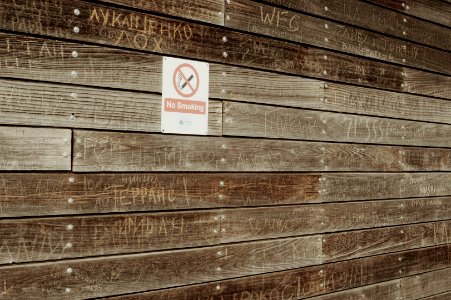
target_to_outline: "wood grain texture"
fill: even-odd
[[[269,171],[273,172],[286,171],[403,171],[444,171],[451,170],[451,150],[440,148],[425,148],[390,146],[357,145],[349,144],[270,140],[252,139],[195,137],[130,133],[85,131],[76,130],[74,151],[73,170],[77,172],[116,171],[188,171],[194,168],[198,171]]]
[[[441,198],[421,198],[398,200],[369,201],[323,204],[295,206],[284,206],[268,208],[246,208],[227,210],[223,212],[225,218],[222,224],[227,233],[224,237],[225,241],[230,242],[269,238],[274,238],[328,232],[335,232],[368,228],[380,227],[445,220],[450,219],[451,213],[451,197]]]
[[[402,64],[427,70],[450,74],[451,60],[451,54],[445,51],[438,50],[388,37],[384,35],[360,29],[352,26],[339,24],[332,21],[327,21],[292,11],[247,0],[235,0],[226,5],[226,19],[225,26],[231,28],[283,39],[296,42],[303,43],[372,58],[380,60]]]
[[[324,262],[349,259],[370,256],[392,252],[409,250],[417,248],[435,246],[443,244],[449,244],[451,240],[451,221],[442,221],[440,222],[427,223],[390,227],[378,228],[363,230],[332,233],[323,235],[322,251]]]
[[[266,206],[328,202],[417,197],[451,196],[451,173],[431,173],[324,173],[320,174],[284,173],[232,173],[182,174],[178,173],[98,174],[48,173],[11,173],[0,175],[0,217],[8,217],[125,212],[153,211],[208,208],[233,207]]]
[[[117,4],[139,9],[175,16],[220,25],[224,25],[224,18],[223,14],[224,10],[224,0],[195,0],[183,1],[183,5],[177,0],[152,1],[142,0],[97,0],[103,2]]]
[[[321,240],[316,237],[308,237],[297,239],[289,239],[277,241],[266,241],[233,245],[137,254],[75,260],[36,264],[0,267],[0,273],[5,293],[8,297],[44,298],[49,299],[67,299],[97,297],[164,288],[255,274],[300,267],[318,262],[321,249]]]
[[[0,126],[0,170],[4,171],[31,170],[45,170],[50,171],[67,170],[71,170],[71,131],[64,129],[31,128],[25,127],[14,127]]]
[[[216,282],[212,283],[189,286],[138,294],[113,297],[113,299],[132,300],[164,300],[175,299],[198,300],[208,294],[208,299],[219,300],[253,299],[260,299],[264,296],[268,299],[301,299],[368,285],[396,279],[403,277],[447,267],[449,263],[449,247],[445,246],[435,247],[377,256],[293,270]]]
[[[451,173],[426,173],[417,172],[413,173],[321,173],[319,190],[321,202],[329,202],[359,200],[419,197],[440,196],[451,195],[451,187],[449,183],[451,179]]]
[[[234,136],[271,138],[301,140],[331,141],[363,143],[442,147],[451,147],[451,125],[437,124],[370,117],[347,114],[325,112],[242,103],[230,102],[225,101],[224,106],[224,112],[223,135]]]
[[[402,86],[402,91],[410,93],[416,93],[424,95],[438,97],[442,98],[451,99],[451,77],[447,76],[443,76],[417,70],[404,68],[404,82]]]
[[[55,82],[127,89],[143,91],[161,92],[161,76],[162,60],[161,56],[144,55],[136,52],[60,41],[13,34],[0,33],[0,76],[5,77]],[[76,77],[71,73],[76,71]]]
[[[449,4],[444,1],[436,0],[412,0],[400,1],[394,0],[390,1],[374,0],[370,0],[370,2],[389,7],[410,15],[418,17],[423,19],[450,27],[451,27],[451,8]],[[444,27],[443,30],[449,29]],[[403,6],[401,2],[404,2]]]
[[[422,298],[422,300],[446,300],[451,298],[451,291],[443,293],[442,294],[436,295],[430,297]]]
[[[377,31],[385,34],[436,47],[446,50],[451,50],[451,45],[450,38],[451,34],[448,29],[429,22],[401,14],[390,9],[385,9],[362,1],[354,0],[345,1],[335,0],[264,0],[267,2],[283,6],[291,9],[316,15],[338,21]],[[393,1],[375,0],[379,4],[386,2],[396,2],[397,9],[402,9],[401,2],[410,3],[417,0],[405,1]],[[446,9],[441,12],[436,12],[436,14],[442,14]],[[402,32],[406,32],[405,36]]]
[[[263,206],[302,203],[314,203],[319,201],[319,174],[256,174],[252,173],[234,174],[175,174],[142,173],[136,174],[83,174],[61,173],[11,173],[0,176],[0,216],[5,217],[98,213],[152,211],[209,208],[251,206]]]
[[[20,32],[72,39],[122,47],[138,50],[212,61],[260,68],[294,74],[304,75],[388,89],[399,90],[402,79],[399,67],[310,47],[288,43],[212,27],[110,7],[74,0],[66,5],[48,6],[41,10],[26,3],[26,0],[19,0],[13,3],[5,2],[2,7],[7,12],[0,21],[3,28]],[[80,15],[74,15],[74,9],[79,9]],[[324,55],[328,55],[328,60],[323,59]]]
[[[41,261],[81,257],[143,252],[177,248],[197,247],[218,244],[220,240],[219,227],[220,229],[219,212],[214,211],[204,212],[189,212],[181,212],[122,215],[70,217],[46,218],[20,220],[14,219],[4,219],[0,221],[0,264],[5,264],[36,261]]]
[[[317,96],[313,105],[306,101],[302,101],[302,107],[341,112],[345,112],[386,117],[446,123],[451,124],[451,105],[450,101],[401,93],[366,88],[348,85],[333,83],[328,83],[328,88],[324,90],[322,98]],[[416,77],[411,76],[405,80],[406,89],[412,88],[412,92],[417,92],[418,88],[417,82],[423,82],[419,91],[430,94],[437,97],[446,96],[446,94],[439,95],[440,91],[447,88],[444,85],[435,83],[428,86],[425,82],[426,76]],[[445,75],[440,78],[446,79]],[[429,74],[424,72],[422,75]]]
[[[130,92],[125,92],[40,83],[5,80],[0,80],[0,123],[5,124],[48,126],[78,128],[87,128],[152,132],[160,132],[161,114],[161,95]],[[222,135],[222,104],[218,101],[209,101],[208,135]]]

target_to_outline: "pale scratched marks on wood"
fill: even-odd
[[[440,48],[446,50],[451,50],[450,32],[447,28],[422,20],[404,15],[390,9],[386,9],[367,3],[357,0],[338,1],[322,0],[309,1],[289,0],[265,0],[267,1],[296,11],[305,12],[330,19],[377,31],[381,33]],[[437,22],[441,14],[445,14],[449,9],[449,5],[444,4],[439,0],[416,0],[402,1],[398,0],[396,6],[407,12],[415,11],[419,2],[427,2],[429,6],[432,2],[439,3],[445,9],[434,10],[434,21]],[[402,9],[402,2],[407,3],[411,8],[407,10]],[[376,0],[379,4],[386,1],[380,0]],[[426,12],[423,5],[421,12]]]
[[[64,129],[33,128],[23,127],[12,127],[0,126],[0,170],[6,171],[29,170],[71,170],[71,131]]]
[[[443,73],[450,75],[451,55],[445,51],[433,49],[368,31],[347,25],[343,25],[292,11],[262,4],[248,0],[235,0],[226,6],[226,13],[229,17],[225,24],[228,27],[269,36],[345,52],[389,62],[393,62]]]
[[[270,171],[274,172],[283,171],[400,171],[405,170],[428,171],[444,171],[451,170],[451,150],[442,148],[427,148],[411,147],[364,145],[273,140],[234,138],[214,138],[107,132],[84,131],[76,130],[74,135],[81,142],[75,144],[73,170],[78,172],[87,171],[91,172],[100,171],[186,171],[194,168],[198,171]]]
[[[132,92],[113,91],[104,89],[85,88],[41,83],[4,80],[0,80],[0,117],[4,123],[19,125],[57,126],[61,127],[86,128],[151,132],[160,132],[161,114],[161,95]],[[222,102],[212,100],[209,104],[209,122],[208,135],[222,135]]]
[[[176,0],[161,0],[157,1],[137,0],[100,0],[103,2],[107,2],[155,12],[201,21],[218,25],[224,25],[224,18],[223,14],[224,8],[224,0],[193,0],[183,1],[183,4]]]
[[[264,105],[247,104],[231,102],[224,102],[224,117],[223,134],[231,136],[257,137],[302,140],[334,141],[379,144],[386,144],[443,147],[451,147],[451,125],[434,124],[422,122],[405,121],[372,117],[297,109],[283,108]]]

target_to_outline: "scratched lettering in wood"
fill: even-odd
[[[270,140],[190,137],[144,134],[85,131],[76,130],[73,167],[74,171],[178,171],[191,170],[195,167],[197,171],[318,171],[324,170],[331,171],[398,171],[402,170],[431,171],[442,171],[451,170],[451,149],[433,148],[357,145],[349,144]]]
[[[402,78],[398,67],[374,62],[328,51],[291,44],[191,23],[109,7],[74,0],[68,5],[41,11],[24,4],[25,0],[18,0],[12,4],[8,2],[3,4],[8,14],[4,14],[0,21],[4,28],[16,31],[62,37],[153,52],[191,57],[190,58],[224,62],[285,72],[342,81],[362,85],[399,90]],[[74,16],[73,9],[78,9],[81,14]],[[329,57],[327,61],[323,59],[325,55]],[[45,22],[39,23],[43,17]],[[22,6],[17,6],[19,2]]]
[[[436,0],[408,0],[404,1],[404,7],[400,1],[395,1],[369,0],[376,4],[383,5],[388,7],[393,8],[404,13],[437,23],[450,27],[451,27],[451,21],[449,17],[451,13],[451,9],[449,4],[444,1]],[[444,26],[442,30],[446,30]],[[436,26],[438,28],[440,27]]]
[[[121,50],[59,41],[12,34],[0,33],[0,76],[24,79],[43,80],[53,82],[72,83],[79,84],[157,92],[161,92],[161,57]],[[68,96],[71,91],[67,91]]]
[[[339,0],[317,0],[313,1],[299,0],[265,0],[268,2],[286,7],[287,8],[316,15],[338,21],[377,31],[381,33],[423,44],[437,47],[446,50],[451,50],[450,33],[446,28],[416,18],[412,18],[394,11],[360,1],[356,0],[341,1]],[[434,9],[434,17],[437,23],[443,13],[450,8],[439,11]],[[402,1],[408,5],[416,7],[411,1]],[[398,1],[397,7],[402,8],[401,1]],[[435,0],[432,2],[441,2]],[[381,0],[377,0],[380,4]]]
[[[424,146],[451,147],[451,126],[449,125],[414,122],[353,115],[285,108],[262,105],[247,104],[232,102],[224,102],[224,114],[223,135],[238,136],[308,140],[332,141],[404,145]]]
[[[321,176],[319,190],[321,202],[349,201],[353,200],[357,201],[362,200],[399,198],[441,196],[446,196],[451,195],[451,187],[448,183],[451,179],[451,174],[447,173],[350,173],[323,173]]]
[[[282,237],[327,232],[334,232],[367,228],[390,226],[423,222],[446,220],[451,212],[451,198],[447,197],[429,198],[419,198],[399,200],[364,201],[339,203],[275,207],[270,209],[266,208],[251,208],[228,210],[224,212],[225,219],[222,225],[227,233],[224,237],[224,242],[233,242],[246,240]]]
[[[411,95],[404,93],[400,93],[333,83],[328,83],[328,88],[324,90],[324,94],[316,98],[315,105],[305,105],[303,100],[301,105],[296,105],[301,107],[354,113],[414,120],[447,123],[451,123],[450,115],[451,113],[451,103],[445,100]],[[414,79],[412,76],[407,76],[405,83],[409,85],[414,93],[423,93],[424,91],[415,86]],[[428,93],[432,96],[439,96],[439,92],[437,88],[442,88],[431,81]],[[418,80],[424,80],[424,76],[417,76]],[[429,93],[434,89],[434,94]],[[445,75],[440,78],[446,79]],[[424,73],[422,75],[431,73]]]
[[[134,93],[54,85],[41,83],[0,80],[0,117],[3,123],[21,125],[55,126],[79,128],[88,128],[156,132],[160,132],[161,106],[161,96],[154,94]],[[209,108],[209,122],[208,135],[222,135],[222,103],[217,101],[210,101]]]
[[[45,170],[50,171],[67,170],[71,170],[71,131],[64,129],[31,128],[27,127],[12,127],[0,126],[0,170],[7,171],[30,170]]]
[[[0,274],[5,286],[10,287],[7,294],[13,298],[17,295],[28,297],[32,295],[36,297],[45,297],[49,299],[71,299],[75,297],[104,296],[130,292],[135,292],[209,281],[247,275],[258,274],[273,271],[302,266],[320,261],[321,241],[316,237],[307,237],[299,239],[290,239],[278,241],[266,241],[226,246],[191,249],[139,254],[56,262],[49,264],[34,264],[0,268]],[[26,283],[18,278],[29,278]]]
[[[46,218],[25,220],[5,219],[0,222],[0,264],[50,260],[66,258],[119,254],[177,248],[205,246],[219,243],[221,237],[214,230],[220,226],[219,218],[220,212],[213,211],[209,212],[185,212],[171,213],[137,214],[122,216],[98,216]]]
[[[112,299],[134,300],[153,299],[181,299],[194,300],[203,299],[205,295],[209,295],[208,299],[219,300],[256,299],[263,297],[273,300],[288,299],[300,299],[378,283],[384,281],[395,280],[401,277],[414,275],[426,271],[436,270],[444,267],[448,267],[450,263],[449,259],[445,257],[450,253],[447,246],[435,247],[364,258],[324,265],[310,267],[275,273],[221,281],[215,283],[201,284],[131,295],[119,296]],[[431,259],[429,265],[424,267],[429,258]],[[391,268],[387,269],[388,264]]]
[[[262,4],[248,0],[235,0],[226,6],[226,13],[228,17],[225,25],[231,28],[238,29],[297,42],[300,42],[368,57],[390,62],[400,63],[429,70],[450,74],[451,55],[445,51],[438,50],[403,41],[347,25],[341,25],[332,21],[327,21],[288,10]]]
[[[37,173],[9,173],[0,176],[0,213],[2,217],[32,216],[56,214],[103,213],[114,212],[167,210],[251,206],[260,206],[308,203],[318,202],[319,174],[257,174],[253,173],[235,174],[151,174],[147,173],[133,174],[82,174],[60,173],[51,174]]]
[[[444,244],[449,244],[451,241],[451,221],[438,222],[391,227],[379,228],[356,231],[351,231],[327,234],[323,235],[323,255],[324,261],[331,261],[349,259],[386,253],[439,245]]]
[[[224,24],[224,18],[223,14],[224,8],[224,0],[194,0],[184,1],[182,6],[180,2],[173,0],[156,1],[136,0],[100,0],[103,2],[107,2],[126,6],[150,11],[160,13],[201,21],[223,26]]]

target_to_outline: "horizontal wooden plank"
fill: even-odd
[[[6,171],[23,170],[45,170],[54,171],[71,169],[71,131],[64,129],[33,128],[23,127],[14,127],[0,126],[0,170]]]
[[[423,299],[423,297],[434,295],[441,292],[447,292],[451,283],[451,268],[445,268],[445,269],[429,272],[414,276],[410,276],[399,279],[358,288],[322,296],[314,297],[310,299],[315,300],[348,299],[367,299],[371,300],[388,299],[403,299],[408,300]]]
[[[436,295],[430,297],[422,298],[422,300],[446,300],[451,298],[451,291],[443,293],[442,294]]]
[[[119,130],[127,130],[149,132],[160,132],[161,114],[161,95],[130,92],[125,92],[49,84],[6,80],[0,80],[0,124],[51,126],[78,128],[85,128]],[[222,103],[218,101],[209,101],[209,120],[208,135],[222,135]]]
[[[436,271],[417,275],[418,276],[412,277],[403,278],[399,281],[402,287],[402,297],[405,299],[418,299],[418,298],[437,294],[443,292],[447,292],[450,290],[451,282],[451,271],[450,267],[445,269]]]
[[[316,15],[330,19],[346,23],[373,30],[396,37],[405,39],[440,48],[446,50],[451,50],[450,33],[446,28],[393,11],[389,9],[385,9],[359,0],[338,1],[320,0],[309,1],[287,0],[265,0],[265,1],[292,9]],[[401,1],[396,1],[401,9]],[[402,1],[408,3],[416,0]],[[385,0],[377,0],[379,3]]]
[[[255,2],[250,0],[235,0],[226,5],[226,19],[225,26],[231,28],[283,39],[296,42],[303,43],[372,58],[380,60],[402,64],[427,70],[450,74],[451,60],[451,53],[404,41],[348,25],[344,25],[288,10]]]
[[[224,25],[224,0],[192,0],[184,1],[182,6],[177,0],[152,1],[138,0],[100,0],[98,1],[109,3],[117,4],[135,8],[164,14],[186,18],[219,25]]]
[[[451,197],[442,198],[424,198],[397,200],[368,201],[292,206],[232,209],[223,211],[224,219],[222,226],[226,231],[223,242],[247,241],[255,239],[274,238],[319,233],[361,229],[366,228],[381,227],[432,221],[446,220],[451,218]]]
[[[149,132],[160,132],[161,114],[161,95],[130,92],[113,91],[109,90],[56,85],[52,84],[6,80],[0,80],[0,124],[50,126],[119,130],[127,130]],[[218,101],[209,101],[209,120],[208,135],[222,135],[222,103]]]
[[[344,291],[311,298],[313,300],[326,300],[353,299],[364,299],[373,300],[384,299],[388,300],[405,299],[401,298],[402,290],[401,292],[400,280],[393,280],[386,282],[380,283],[373,285],[352,289]]]
[[[224,102],[223,129],[223,135],[247,137],[255,137],[302,140],[330,141],[364,143],[420,146],[451,147],[451,125],[435,124],[355,115],[288,108],[231,102]]]
[[[323,95],[317,96],[311,103],[302,97],[298,101],[303,104],[294,106],[332,111],[353,113],[386,117],[446,123],[451,123],[451,105],[450,101],[413,95],[354,86],[334,83],[328,83],[328,88],[324,90]],[[439,89],[443,89],[442,84],[435,83],[425,88],[429,91],[436,91],[430,95],[439,97]],[[405,84],[407,84],[413,89],[419,89],[413,77],[408,77]],[[424,80],[425,77],[417,77],[418,80]],[[277,104],[274,100],[274,104]],[[440,95],[445,96],[446,94]]]
[[[417,248],[434,246],[444,244],[448,244],[451,240],[451,221],[440,221],[442,222],[423,223],[419,224],[380,228],[324,234],[323,236],[322,251],[324,262],[326,262],[370,256],[398,251],[403,251]]]
[[[129,212],[228,207],[266,206],[294,204],[398,198],[442,196],[451,196],[451,173],[431,173],[326,173],[318,174],[274,173],[246,173],[236,174],[232,173],[182,174],[178,173],[98,174],[48,173],[16,173],[0,174],[0,217],[7,217],[124,212]]]
[[[50,6],[43,9],[27,4],[26,0],[19,0],[13,3],[5,2],[1,5],[8,13],[3,15],[0,23],[4,29],[43,35],[124,47],[137,50],[175,55],[198,59],[255,67],[289,73],[336,80],[368,86],[399,90],[402,80],[400,67],[315,48],[308,47],[231,31],[177,20],[74,0],[58,7]],[[78,9],[81,13],[74,16],[74,9]],[[327,60],[322,59],[326,54]]]
[[[319,190],[321,202],[360,200],[399,198],[419,197],[440,196],[451,195],[451,187],[449,183],[451,179],[451,173],[365,173],[341,173],[337,174],[331,173],[323,173],[321,176]]]
[[[391,1],[383,0],[370,0],[370,2],[392,8],[407,14],[421,18],[426,20],[445,25],[446,26],[451,27],[451,8],[449,4],[444,1],[436,0],[408,0],[404,1],[390,0]],[[446,30],[444,27],[442,30]]]
[[[0,175],[0,216],[4,217],[25,216],[34,216],[56,214],[102,213],[115,212],[168,210],[243,206],[275,205],[295,203],[311,203],[318,202],[319,174],[255,174],[251,173],[237,174],[166,174],[162,173],[116,174],[26,173],[10,173],[6,175]]]
[[[404,170],[427,171],[444,171],[451,170],[451,150],[439,148],[424,148],[389,146],[357,145],[349,144],[289,141],[251,139],[195,137],[130,133],[83,131],[76,130],[74,151],[73,170],[77,172],[116,171],[189,171],[193,170],[200,171],[269,171],[273,172],[284,171],[400,171]]]
[[[287,271],[203,284],[189,286],[137,294],[114,297],[112,299],[133,300],[160,300],[179,299],[194,300],[201,299],[206,295],[215,300],[254,299],[260,299],[264,297],[271,299],[300,299],[363,286],[396,279],[405,276],[413,275],[423,272],[449,267],[449,247],[445,246],[429,248],[377,256]]]
[[[162,57],[122,50],[60,41],[12,34],[0,33],[0,76],[24,79],[40,80],[65,83],[89,85],[156,92],[161,92],[161,79]]]
[[[0,221],[0,264],[51,260],[67,258],[119,254],[160,250],[178,248],[205,246],[219,244],[220,240],[219,230],[220,226],[219,213],[215,211],[205,212],[179,212],[123,215],[117,216],[92,216],[27,219],[5,219]]]
[[[451,99],[451,77],[447,76],[443,76],[417,70],[404,68],[404,82],[402,88],[404,92],[421,94],[424,95],[438,97],[442,98]]]
[[[268,241],[222,246],[121,256],[107,257],[13,266],[0,267],[0,275],[6,295],[13,298],[28,298],[33,297],[51,299],[69,299],[104,296],[162,288],[255,274],[300,267],[320,262],[321,240],[316,237],[306,237],[301,239],[289,239],[277,241]]]

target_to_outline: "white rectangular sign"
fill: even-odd
[[[194,134],[201,135],[206,135],[208,132],[208,112],[209,90],[209,64],[207,63],[168,57],[163,57],[162,99],[161,130],[164,133]]]

